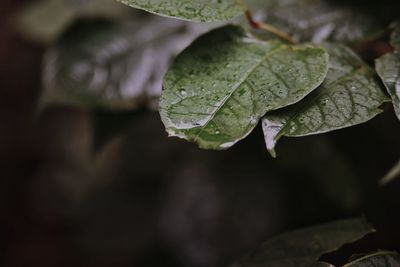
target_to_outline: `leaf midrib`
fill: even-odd
[[[283,44],[270,51],[263,57],[244,75],[242,79],[241,79],[233,86],[233,90],[223,99],[221,105],[218,106],[215,111],[211,114],[210,113],[210,118],[201,126],[198,128],[202,129],[206,127],[216,115],[223,107],[236,91],[237,89],[241,87],[253,72],[270,56],[276,52],[282,49],[287,47],[288,46]]]

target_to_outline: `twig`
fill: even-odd
[[[265,23],[255,20],[253,16],[251,11],[245,1],[246,0],[239,0],[248,21],[251,27],[255,29],[260,29],[271,33],[293,44],[297,43],[296,42],[291,36],[275,27],[269,24]]]

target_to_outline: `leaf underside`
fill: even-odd
[[[330,56],[330,69],[323,84],[316,90],[299,103],[290,107],[267,114],[263,119],[262,124],[267,148],[274,157],[275,155],[274,149],[278,139],[283,136],[287,136],[296,137],[322,133],[355,125],[366,122],[374,117],[383,111],[379,108],[384,102],[388,101],[381,84],[375,77],[375,72],[371,69],[346,46],[338,44],[323,44]]]
[[[155,14],[187,20],[203,22],[226,21],[231,19],[239,15],[243,12],[238,0],[183,0],[167,0],[169,1],[161,0],[117,0],[122,3],[132,7],[142,9]]]
[[[268,111],[277,109],[297,102],[321,84],[327,72],[328,66],[328,55],[324,49],[310,46],[292,46],[283,44],[277,41],[260,41],[248,36],[241,28],[233,26],[226,26],[207,33],[197,40],[178,57],[165,77],[164,88],[160,102],[160,114],[168,132],[172,136],[177,136],[192,141],[197,142],[200,147],[208,149],[226,149],[245,137],[254,129],[260,119]]]
[[[391,97],[396,114],[400,121],[400,24],[397,24],[397,26],[392,34],[391,43],[395,50],[394,52],[385,55],[377,59],[375,63],[377,72],[386,86],[387,90]]]
[[[345,244],[353,242],[374,231],[374,229],[366,222],[364,218],[356,218],[337,221],[299,230],[278,236],[264,243],[257,249],[244,257],[231,267],[262,267],[266,266],[271,267],[300,267],[323,266],[331,266],[328,264],[320,263],[316,266],[318,258],[322,255],[336,250]]]

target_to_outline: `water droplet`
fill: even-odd
[[[251,116],[250,119],[250,123],[253,124],[257,123],[258,121],[256,117],[255,116]]]
[[[187,94],[186,90],[183,88],[182,87],[179,91],[179,92],[182,96],[186,96]]]
[[[231,66],[230,63],[227,63],[225,66],[228,68]]]
[[[217,134],[220,134],[220,132],[221,131],[217,130],[216,129],[215,134],[219,135]]]

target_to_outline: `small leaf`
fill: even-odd
[[[275,155],[274,149],[278,139],[283,136],[287,136],[296,137],[323,133],[363,123],[371,119],[383,111],[379,107],[385,102],[389,100],[384,93],[381,83],[375,78],[375,72],[347,47],[339,44],[325,44],[324,46],[330,54],[330,69],[324,83],[316,90],[299,103],[290,107],[267,114],[263,119],[263,127],[267,148],[274,157]]]
[[[326,253],[331,252],[336,250],[345,244],[353,242],[374,231],[374,229],[368,224],[364,218],[351,219],[341,220],[283,234],[272,239],[264,243],[256,250],[244,257],[231,267],[262,267],[266,266],[271,267],[310,267],[318,261],[319,257]]]
[[[381,78],[385,85],[392,99],[393,105],[398,118],[400,119],[400,24],[398,24],[393,33],[391,39],[391,43],[396,50],[393,52],[387,54],[376,60],[376,69],[378,74]]]
[[[390,182],[399,177],[400,177],[400,161],[394,166],[393,166],[391,170],[381,179],[380,184],[384,185]]]
[[[399,254],[395,252],[383,251],[380,251],[373,253],[360,257],[359,257],[355,260],[343,266],[344,267],[367,267],[371,266],[378,267],[396,267],[400,266],[400,256]]]
[[[231,19],[243,13],[241,6],[238,0],[184,0],[186,1],[178,0],[117,0],[132,7],[142,9],[155,14],[187,20],[203,22],[226,21]]]
[[[245,137],[253,130],[262,116],[268,111],[277,109],[297,102],[321,84],[326,74],[328,66],[328,56],[324,49],[310,46],[292,46],[283,44],[277,41],[259,41],[248,36],[241,28],[233,26],[227,26],[210,32],[201,37],[182,53],[178,57],[165,77],[164,88],[160,102],[160,114],[170,136],[176,136],[192,141],[197,142],[200,147],[208,149],[226,149]]]
[[[198,35],[198,27],[194,28],[185,22],[149,15],[145,15],[126,22],[115,22],[100,20],[89,20],[81,21],[69,29],[62,37],[46,54],[44,62],[44,92],[41,98],[40,106],[53,105],[62,105],[120,110],[132,110],[160,95],[162,86],[162,81],[172,57],[179,52]]]

